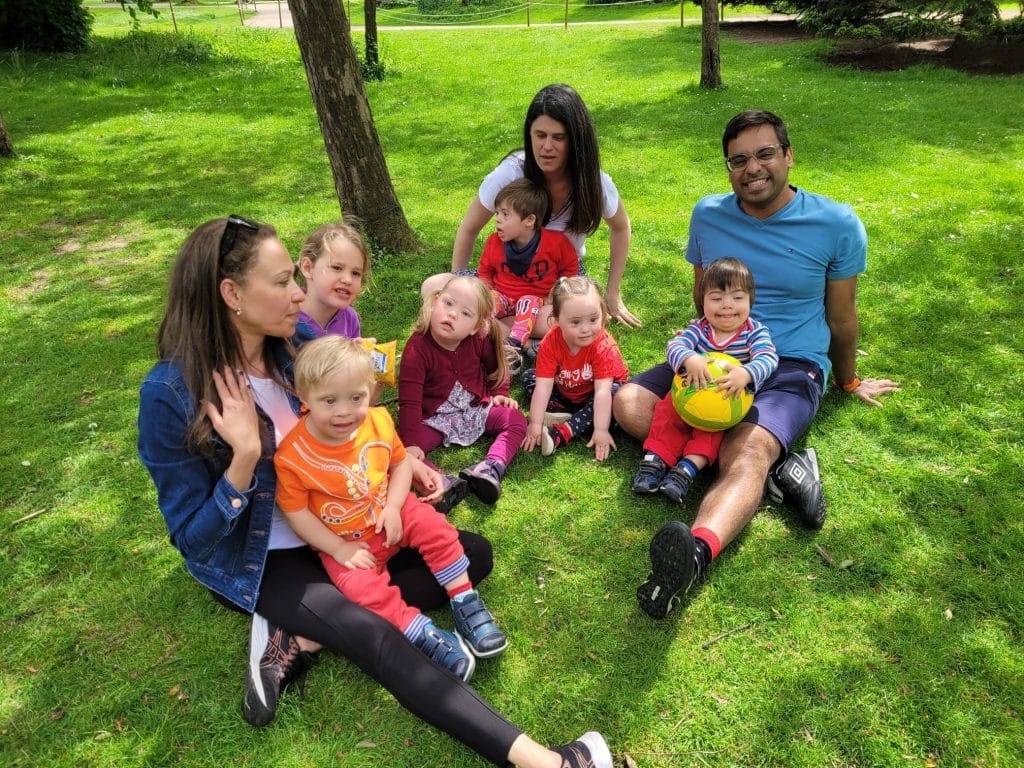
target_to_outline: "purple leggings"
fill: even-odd
[[[500,461],[507,467],[511,462],[526,436],[527,424],[525,416],[517,409],[501,406],[491,406],[485,424],[485,435],[497,435],[487,452],[487,458]],[[420,447],[426,455],[443,443],[443,434],[424,423],[424,433],[430,436],[421,441]]]

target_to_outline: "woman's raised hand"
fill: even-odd
[[[216,390],[221,402],[220,411],[211,401],[204,402],[203,407],[213,427],[223,440],[229,444],[236,455],[240,454],[258,457],[260,453],[259,421],[249,383],[241,372],[236,373],[225,366],[223,373],[215,371],[212,374]]]

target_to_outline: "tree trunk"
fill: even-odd
[[[381,79],[382,74],[380,69],[378,51],[377,18],[376,10],[377,6],[376,0],[364,0],[365,53],[365,71],[368,77],[377,80]]]
[[[702,12],[702,54],[700,87],[707,89],[718,89],[722,87],[719,51],[719,29],[718,6],[717,0],[703,0],[701,4]]]
[[[419,244],[407,222],[392,185],[364,87],[357,55],[350,36],[348,22],[339,0],[288,0],[295,32],[333,175],[336,190],[343,212],[359,217],[366,233],[385,249],[395,252],[414,250]]]
[[[12,143],[3,120],[2,113],[0,113],[0,156],[5,157],[14,157],[16,154]]]

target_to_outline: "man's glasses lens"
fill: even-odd
[[[756,158],[759,164],[766,164],[770,163],[784,151],[784,147],[779,145],[768,145],[757,150],[753,155],[743,154],[739,154],[731,156],[726,159],[726,163],[729,170],[734,171],[744,169],[747,165],[752,157]]]
[[[224,258],[234,247],[239,229],[243,228],[253,231],[258,231],[260,225],[255,222],[244,217],[232,214],[228,217],[226,226],[221,238],[219,248],[219,258],[222,262]]]

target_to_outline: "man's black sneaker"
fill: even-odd
[[[655,535],[650,544],[651,572],[646,581],[636,590],[639,607],[654,619],[663,619],[679,602],[678,592],[685,593],[694,582],[696,571],[694,539],[689,528],[681,522],[671,521],[663,526]]]
[[[253,613],[250,640],[250,656],[246,679],[243,706],[243,719],[253,727],[262,727],[273,721],[281,692],[293,682],[298,682],[303,687],[306,673],[315,656],[300,649],[296,640],[290,633],[269,623],[261,614]]]
[[[436,501],[432,505],[436,510],[444,514],[448,514],[448,512],[465,499],[469,491],[469,484],[462,478],[444,474],[443,479],[444,489],[441,497]]]
[[[783,505],[797,513],[800,520],[806,527],[815,530],[822,528],[826,515],[826,503],[821,482],[816,452],[812,447],[802,451],[792,452],[779,464],[770,471],[767,480],[767,486],[769,497],[774,503]]]
[[[613,768],[612,755],[603,736],[595,730],[584,734],[576,740],[566,745],[550,747],[551,749],[562,757],[562,768]]]
[[[660,493],[676,503],[681,503],[685,498],[692,482],[693,478],[677,465],[667,472],[658,489]]]
[[[641,461],[637,472],[632,479],[631,488],[635,494],[654,494],[658,491],[667,470],[667,465],[660,457],[651,453],[649,459],[646,455]]]

